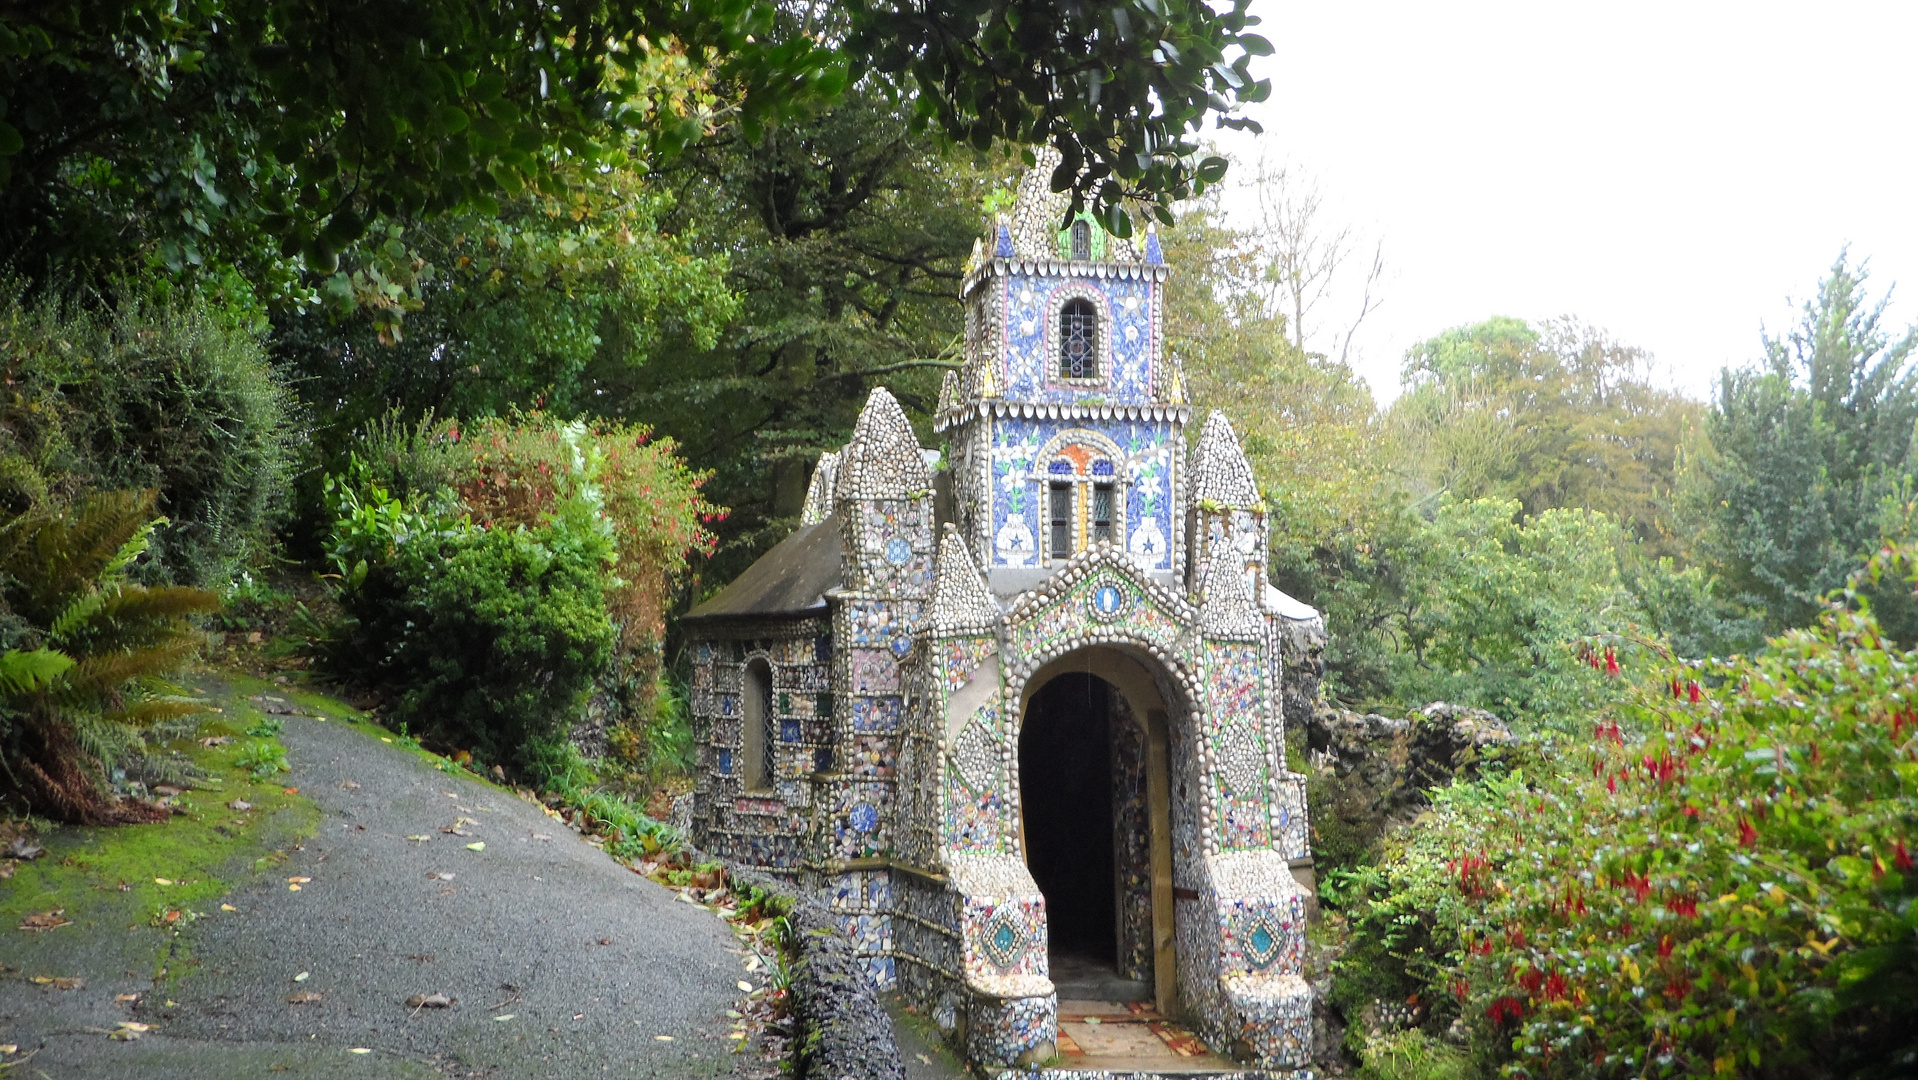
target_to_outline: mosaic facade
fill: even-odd
[[[974,1063],[1009,1068],[1049,1058],[1056,1045],[1058,1001],[1048,962],[1048,903],[1025,864],[1019,748],[1029,696],[1062,669],[1105,663],[1118,681],[1110,737],[1117,973],[1147,983],[1215,1049],[1255,1068],[1300,1067],[1309,1059],[1311,996],[1300,974],[1306,901],[1290,866],[1307,855],[1303,778],[1287,771],[1283,755],[1285,650],[1318,615],[1266,583],[1267,513],[1230,423],[1212,412],[1188,455],[1183,377],[1163,340],[1162,293],[1167,273],[1154,234],[1141,244],[1058,229],[1064,206],[1046,190],[1044,162],[978,248],[961,289],[967,308],[966,365],[946,378],[935,419],[944,454],[922,450],[899,404],[876,389],[846,447],[820,459],[799,530],[688,617],[695,657],[692,703],[700,764],[692,829],[701,848],[803,881],[829,895],[876,981],[914,998]],[[934,486],[950,486],[948,521],[935,511]]]

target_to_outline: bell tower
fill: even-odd
[[[1045,161],[1024,175],[1011,214],[1001,215],[975,249],[960,291],[966,310],[964,368],[946,375],[934,428],[947,436],[958,534],[998,595],[1010,595],[1035,587],[1076,554],[1104,544],[1129,553],[1155,577],[1170,585],[1181,573],[1185,532],[1180,484],[1184,461],[1182,432],[1189,415],[1179,362],[1164,349],[1163,290],[1167,274],[1155,232],[1148,231],[1142,246],[1108,234],[1083,215],[1061,227],[1068,199],[1047,189]]]

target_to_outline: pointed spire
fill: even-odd
[[[957,371],[948,369],[943,376],[935,416],[940,415],[957,406],[962,399],[960,379]]]
[[[857,421],[851,440],[841,454],[835,482],[835,502],[850,499],[907,499],[929,492],[932,484],[921,449],[901,406],[885,388],[874,388]]]
[[[1242,558],[1236,558],[1230,550],[1221,550],[1213,558],[1206,572],[1199,623],[1200,632],[1204,637],[1218,639],[1256,640],[1261,636],[1262,620],[1247,589],[1246,568]]]
[[[935,634],[990,633],[995,631],[1001,619],[1001,611],[991,595],[965,543],[953,523],[946,523],[937,558],[930,613],[931,628]]]
[[[836,477],[842,451],[830,451],[822,454],[818,461],[810,482],[803,506],[800,523],[802,527],[816,523],[832,513]]]
[[[1164,262],[1162,249],[1156,228],[1156,224],[1148,224],[1145,247],[1144,260],[1147,264],[1160,265]]]
[[[1006,216],[1002,214],[997,218],[994,255],[999,258],[1012,258],[1015,254],[1014,244]]]
[[[1189,498],[1192,502],[1241,509],[1257,509],[1263,506],[1252,471],[1230,422],[1222,411],[1215,409],[1208,416],[1191,457],[1188,469]]]

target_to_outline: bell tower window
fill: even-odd
[[[1114,488],[1112,483],[1095,483],[1092,488],[1091,529],[1093,543],[1112,543],[1114,538]]]
[[[1089,223],[1084,220],[1075,220],[1070,227],[1070,245],[1071,259],[1077,261],[1088,261],[1091,257],[1091,236]]]
[[[1067,300],[1060,310],[1059,340],[1060,344],[1060,377],[1070,379],[1086,379],[1097,378],[1097,317],[1092,302],[1084,297]]]
[[[1049,489],[1048,516],[1049,520],[1048,555],[1054,559],[1065,559],[1072,555],[1073,511],[1073,485],[1069,483],[1052,483]]]

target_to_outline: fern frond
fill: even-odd
[[[68,674],[65,687],[81,701],[110,699],[130,680],[141,677],[162,675],[175,669],[195,651],[193,642],[188,640],[156,647],[94,655],[82,658]]]
[[[125,568],[148,551],[152,533],[157,528],[171,523],[168,517],[158,516],[144,522],[129,539],[123,542],[112,558],[103,566],[97,577],[102,580],[117,580]]]
[[[0,693],[8,696],[32,692],[49,687],[76,664],[73,658],[57,650],[43,648],[35,650],[8,650],[0,653]]]
[[[168,697],[146,699],[132,703],[121,709],[111,710],[103,714],[107,719],[137,728],[147,728],[167,721],[208,712],[210,708],[204,700],[190,698]]]
[[[89,591],[69,603],[48,625],[48,639],[58,642],[65,641],[76,630],[98,613],[104,605],[106,598],[101,592]]]

